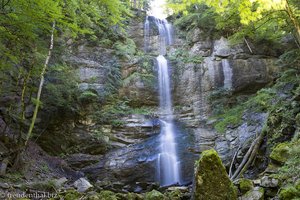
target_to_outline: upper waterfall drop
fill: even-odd
[[[167,51],[167,46],[173,44],[173,30],[171,24],[170,25],[166,19],[160,19],[156,18],[153,16],[147,16],[145,20],[144,27],[144,48],[145,52],[147,52],[151,49],[150,46],[150,27],[151,25],[155,25],[156,26],[158,30],[158,34],[159,40],[157,44],[156,45],[160,55],[166,55]]]

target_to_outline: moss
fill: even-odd
[[[126,199],[129,200],[143,200],[143,196],[140,194],[133,193],[129,193],[126,195]]]
[[[118,200],[117,196],[114,192],[105,190],[103,191],[101,191],[98,196],[102,198],[99,199],[104,200]]]
[[[300,191],[298,190],[293,186],[288,186],[286,187],[281,189],[279,195],[280,200],[291,200],[298,197],[299,199],[300,195]]]
[[[228,126],[230,125],[235,126],[239,125],[242,121],[242,116],[245,108],[243,106],[239,106],[233,109],[227,111],[229,112],[225,112],[225,113],[218,116],[219,120],[215,125],[215,129],[220,133],[224,133],[227,127]]]
[[[66,200],[70,200],[79,199],[80,198],[80,194],[75,190],[68,190],[66,194],[64,195],[63,199]]]
[[[253,184],[251,180],[247,179],[241,179],[239,183],[239,187],[242,193],[244,193],[252,189],[253,188]]]
[[[158,191],[157,190],[153,190],[150,192],[146,193],[145,198],[145,200],[162,200],[164,199],[164,195]]]
[[[179,189],[175,189],[177,190],[174,190],[170,192],[166,193],[166,196],[171,200],[180,200],[181,199],[183,195],[181,191]]]
[[[231,181],[228,176],[225,168],[222,163],[222,162],[217,153],[214,149],[213,149],[202,152],[200,159],[196,165],[196,173],[194,184],[195,182],[194,189],[194,198],[200,200],[212,199],[217,200],[221,200],[225,199],[230,200],[237,200],[237,194],[236,189]]]
[[[285,142],[286,143],[281,143],[276,146],[273,150],[270,155],[270,158],[275,161],[282,163],[286,162],[289,156],[289,149],[290,151],[289,143]]]

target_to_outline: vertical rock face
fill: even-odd
[[[185,60],[177,56],[173,63],[174,77],[174,100],[175,105],[185,106],[189,106],[191,109],[189,117],[185,115],[181,117],[183,121],[194,126],[198,126],[199,121],[206,121],[209,117],[211,110],[207,99],[212,91],[223,90],[229,90],[233,93],[249,94],[254,93],[268,83],[275,77],[277,70],[275,63],[276,59],[276,55],[266,53],[264,54],[258,49],[263,48],[263,44],[255,49],[252,54],[245,44],[231,45],[227,39],[223,37],[217,40],[212,40],[202,34],[200,30],[196,29],[190,31],[187,37],[177,39],[176,43],[181,45],[174,46],[171,57],[182,51],[186,52],[185,59]],[[202,60],[197,62],[194,60]]]
[[[196,200],[237,200],[237,194],[232,182],[231,181],[228,176],[224,166],[223,166],[221,161],[216,151],[212,149],[210,150],[204,151],[201,155],[200,159],[197,164],[195,174],[193,199]]]

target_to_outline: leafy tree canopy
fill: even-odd
[[[293,34],[300,45],[300,20],[299,1],[295,0],[221,0],[169,0],[169,8],[173,10],[173,12],[178,13],[188,14],[191,12],[197,12],[198,6],[201,4],[205,4],[217,14],[219,14],[215,18],[217,22],[217,27],[221,29],[231,27],[235,32],[241,31],[243,27],[243,35],[249,35],[253,34],[271,32],[275,35],[281,35],[288,33],[293,33]]]

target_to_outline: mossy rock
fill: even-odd
[[[102,191],[96,196],[100,197],[100,200],[118,200],[117,196],[118,195],[114,193],[114,192],[106,190]]]
[[[143,196],[140,194],[132,193],[128,193],[126,196],[126,200],[143,200]]]
[[[64,198],[62,199],[66,200],[70,200],[79,199],[81,195],[75,190],[74,189],[72,190],[68,190],[64,196]]]
[[[281,143],[276,146],[271,153],[270,156],[271,159],[282,164],[286,162],[289,156],[290,146],[289,148],[289,143],[285,142],[286,143]]]
[[[239,187],[241,191],[243,194],[249,191],[253,188],[253,182],[251,180],[247,179],[243,179],[245,178],[241,179],[240,179],[239,183]]]
[[[152,190],[152,191],[145,194],[145,200],[162,200],[164,199],[164,195],[158,191],[156,190]]]
[[[248,199],[246,200],[251,199],[260,200],[264,200],[264,194],[265,192],[264,188],[260,187],[256,187],[254,188],[249,191],[244,195],[243,195],[241,199]]]
[[[206,151],[202,152],[201,156],[199,160],[196,164],[196,168],[194,186],[194,191],[193,195],[195,200],[237,200],[237,193],[236,189],[228,176],[225,168],[222,163],[222,162],[217,153],[214,149],[206,150]]]
[[[300,198],[300,191],[298,190],[293,186],[288,186],[286,187],[281,189],[279,195],[280,200],[289,200],[296,199]]]
[[[169,198],[167,199],[174,200],[180,200],[182,198],[183,194],[179,189],[178,189],[171,191],[167,193],[166,192],[166,196]]]

